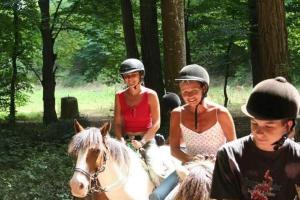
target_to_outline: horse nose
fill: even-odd
[[[72,178],[69,183],[71,190],[72,195],[76,197],[82,198],[86,196],[88,192],[88,180],[84,177],[80,176],[80,174],[74,174]]]

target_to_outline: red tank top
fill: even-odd
[[[125,133],[128,132],[146,132],[152,125],[152,121],[150,107],[148,101],[148,95],[147,91],[142,95],[141,100],[137,105],[131,106],[131,107],[127,105],[125,98],[125,91],[118,93],[118,96],[121,108],[121,112],[123,119],[123,130]]]

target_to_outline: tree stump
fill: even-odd
[[[61,99],[61,119],[71,119],[78,118],[79,116],[78,103],[76,98],[74,97],[64,97],[62,98]]]

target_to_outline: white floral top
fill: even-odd
[[[222,145],[226,143],[226,138],[224,133],[219,122],[217,121],[213,126],[208,129],[204,131],[199,133],[192,130],[188,128],[181,123],[180,122],[180,126],[183,137],[184,143],[185,141],[186,149],[187,153],[194,156],[199,154],[204,155],[216,155],[218,150]]]

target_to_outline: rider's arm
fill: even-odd
[[[124,142],[124,138],[122,136],[122,122],[121,109],[119,99],[117,93],[115,96],[114,114],[114,130],[115,136],[117,139],[122,141],[123,142]]]
[[[148,93],[148,96],[150,109],[152,120],[152,124],[151,128],[148,129],[144,135],[142,140],[144,144],[145,143],[153,139],[154,138],[156,133],[160,127],[160,107],[158,97],[155,91],[152,91]]]
[[[171,150],[171,154],[178,159],[184,163],[192,160],[192,156],[190,156],[181,150],[180,146],[182,137],[180,126],[180,112],[181,112],[180,108],[177,108],[171,112],[170,122],[169,137],[170,146]]]
[[[221,126],[226,138],[227,142],[231,141],[236,139],[236,133],[234,124],[233,119],[231,115],[228,110],[224,107],[222,107],[217,111],[218,116],[218,120]]]

